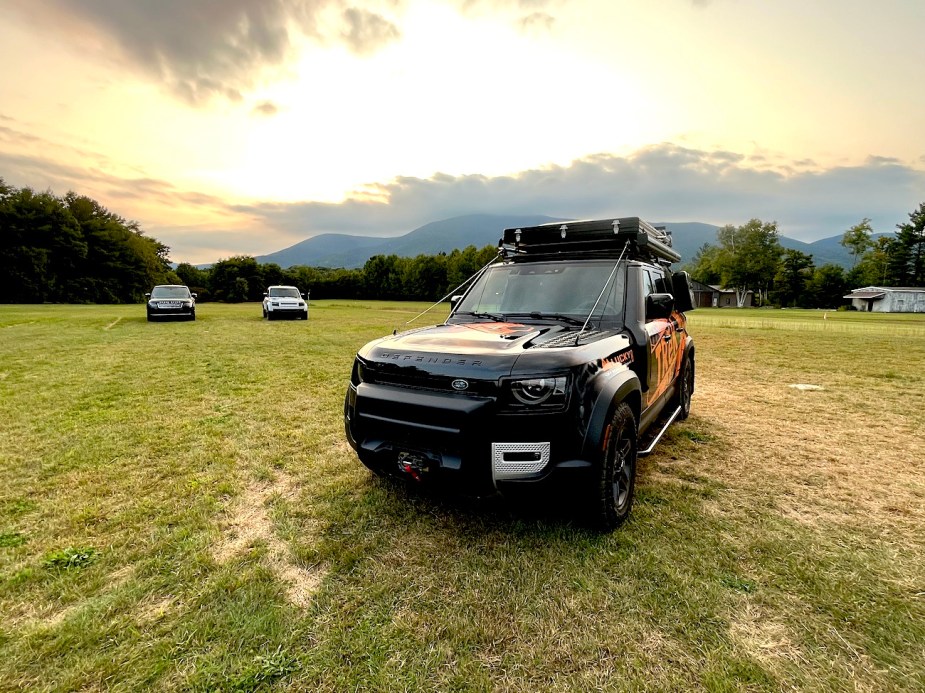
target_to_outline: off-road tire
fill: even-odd
[[[629,516],[634,496],[637,461],[637,423],[631,407],[625,402],[621,402],[616,408],[610,423],[606,449],[600,466],[595,490],[594,523],[602,531],[610,531],[620,526]]]
[[[694,390],[695,378],[695,361],[690,358],[685,358],[681,371],[678,377],[678,389],[673,404],[674,408],[680,407],[680,411],[676,420],[684,420],[688,418],[691,408],[691,398]]]

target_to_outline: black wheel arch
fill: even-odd
[[[606,428],[613,417],[615,410],[621,403],[625,402],[629,405],[638,426],[641,410],[641,385],[634,371],[628,370],[605,382],[596,394],[590,415],[582,447],[584,458],[590,460],[600,459],[603,452],[603,447]]]

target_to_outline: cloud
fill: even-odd
[[[237,101],[257,84],[266,71],[281,68],[294,52],[293,30],[318,41],[341,40],[358,55],[371,53],[398,36],[398,29],[373,9],[350,7],[343,9],[342,0],[12,0],[16,9],[34,23],[57,32],[60,39],[108,55],[112,49],[130,66],[143,72],[150,79],[162,82],[176,95],[191,104],[199,104],[216,97]],[[329,23],[329,13],[338,16],[345,29]],[[356,0],[372,7],[382,4],[374,0]]]
[[[378,14],[357,8],[349,8],[342,13],[346,29],[342,34],[345,43],[357,54],[369,54],[400,38],[400,32],[396,26]]]
[[[454,0],[462,13],[470,16],[485,15],[498,15],[512,17],[512,23],[521,30],[530,32],[541,31],[551,31],[556,23],[555,10],[565,4],[563,0]]]
[[[767,153],[758,165],[754,157],[723,150],[701,150],[665,143],[646,147],[624,156],[605,153],[590,155],[564,165],[547,166],[505,176],[435,174],[427,178],[405,176],[366,186],[342,202],[274,202],[232,203],[216,195],[178,188],[175,184],[143,174],[118,176],[90,150],[71,160],[91,163],[67,165],[32,154],[33,146],[14,153],[5,145],[18,138],[19,129],[0,126],[0,174],[9,185],[49,189],[59,195],[70,189],[88,195],[121,216],[139,221],[144,231],[169,246],[176,261],[209,262],[235,254],[260,255],[276,251],[310,237],[328,232],[386,237],[404,234],[430,222],[466,214],[540,214],[564,218],[600,218],[614,215],[637,216],[660,222],[697,221],[719,225],[744,223],[752,218],[778,222],[781,234],[806,242],[840,234],[864,218],[872,219],[875,231],[891,231],[925,200],[925,170],[884,157],[871,157],[859,165],[821,168],[802,162],[787,162]]]
[[[551,15],[544,12],[532,12],[521,19],[519,24],[521,29],[527,31],[534,31],[538,30],[551,31],[555,23],[555,18]]]
[[[275,115],[279,112],[279,107],[274,103],[270,101],[262,101],[254,106],[252,110],[253,115],[269,117]]]
[[[440,173],[429,178],[401,177],[384,184],[370,186],[341,204],[311,202],[238,205],[233,209],[260,219],[296,242],[324,232],[385,236],[400,235],[431,221],[472,213],[539,214],[567,218],[589,218],[616,215],[635,215],[658,221],[698,221],[720,225],[743,223],[754,217],[779,222],[782,235],[809,241],[841,233],[864,217],[872,218],[877,231],[889,231],[920,203],[925,184],[925,172],[891,160],[872,158],[861,165],[808,170],[799,167],[755,168],[738,152],[692,150],[671,144],[649,146],[627,156],[602,154],[585,157],[566,166],[552,166],[499,177],[478,175],[452,176]]]

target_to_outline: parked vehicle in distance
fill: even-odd
[[[151,292],[144,295],[148,298],[147,305],[147,317],[148,321],[163,319],[178,319],[195,320],[196,314],[195,300],[198,294],[192,293],[186,285],[156,285]]]
[[[679,258],[666,232],[634,217],[504,229],[498,260],[475,275],[443,324],[406,331],[369,342],[356,355],[344,405],[346,437],[362,463],[377,474],[401,477],[413,483],[446,485],[466,493],[516,495],[588,513],[594,525],[609,531],[627,520],[633,501],[638,456],[649,454],[672,420],[687,418],[694,389],[695,351],[683,312],[694,308],[688,273],[668,270]]]
[[[268,320],[288,318],[308,320],[308,310],[307,295],[300,292],[297,287],[284,285],[269,286],[265,293],[262,307],[263,317]]]

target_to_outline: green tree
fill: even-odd
[[[197,301],[206,301],[211,299],[211,293],[208,288],[210,281],[210,270],[198,268],[189,263],[181,263],[176,267],[175,272],[179,279],[179,282],[188,286],[190,290],[198,294]]]
[[[77,280],[81,283],[81,300],[95,302],[134,302],[142,300],[143,294],[156,284],[166,283],[173,277],[167,257],[168,249],[165,245],[143,234],[136,223],[127,221],[120,216],[111,212],[94,200],[70,191],[62,199],[78,224],[87,247],[86,257],[76,266]]]
[[[363,280],[366,297],[378,299],[395,299],[400,297],[402,292],[402,286],[400,262],[401,258],[394,254],[389,256],[379,255],[371,257],[365,264],[363,270]]]
[[[832,264],[827,264],[815,269],[807,285],[807,290],[809,301],[807,306],[819,308],[835,308],[845,303],[844,295],[848,289],[845,273],[842,267]]]
[[[233,302],[262,300],[262,295],[264,288],[259,265],[253,257],[247,256],[234,256],[217,262],[211,267],[209,286],[211,296],[216,300]],[[237,282],[239,278],[245,280],[244,284]]]
[[[897,233],[890,263],[891,277],[894,286],[918,286],[925,287],[925,202],[922,202],[918,209],[910,213],[908,222],[897,225]]]
[[[53,302],[88,301],[81,296],[79,269],[87,255],[87,245],[82,236],[80,226],[62,201],[49,192],[37,193],[28,188],[15,190],[4,183],[0,200],[0,295],[5,302]]]
[[[718,260],[720,252],[720,247],[704,243],[698,250],[685,268],[694,279],[705,284],[712,285],[718,284],[722,281],[722,277]]]
[[[785,249],[774,278],[774,284],[775,288],[774,297],[778,305],[785,307],[791,307],[805,305],[808,282],[812,279],[815,269],[812,255],[793,249]]]
[[[860,223],[850,228],[843,236],[841,241],[841,245],[850,251],[853,257],[853,267],[857,266],[859,259],[873,244],[871,237],[873,230],[871,226],[871,220],[865,217]]]
[[[447,283],[446,255],[425,255],[421,254],[407,263],[402,282],[403,292],[403,298],[414,300],[438,300],[446,293],[444,289]]]
[[[783,249],[780,245],[776,222],[765,223],[757,219],[753,219],[741,226],[728,225],[720,229],[717,234],[720,247],[715,262],[722,284],[735,290],[738,306],[743,307],[748,291],[754,291],[760,305],[766,304],[768,291],[775,275]]]
[[[850,286],[856,288],[866,286],[889,286],[889,269],[892,250],[895,239],[885,236],[880,236],[873,242],[872,246],[861,258],[857,265],[848,273],[847,280]]]

